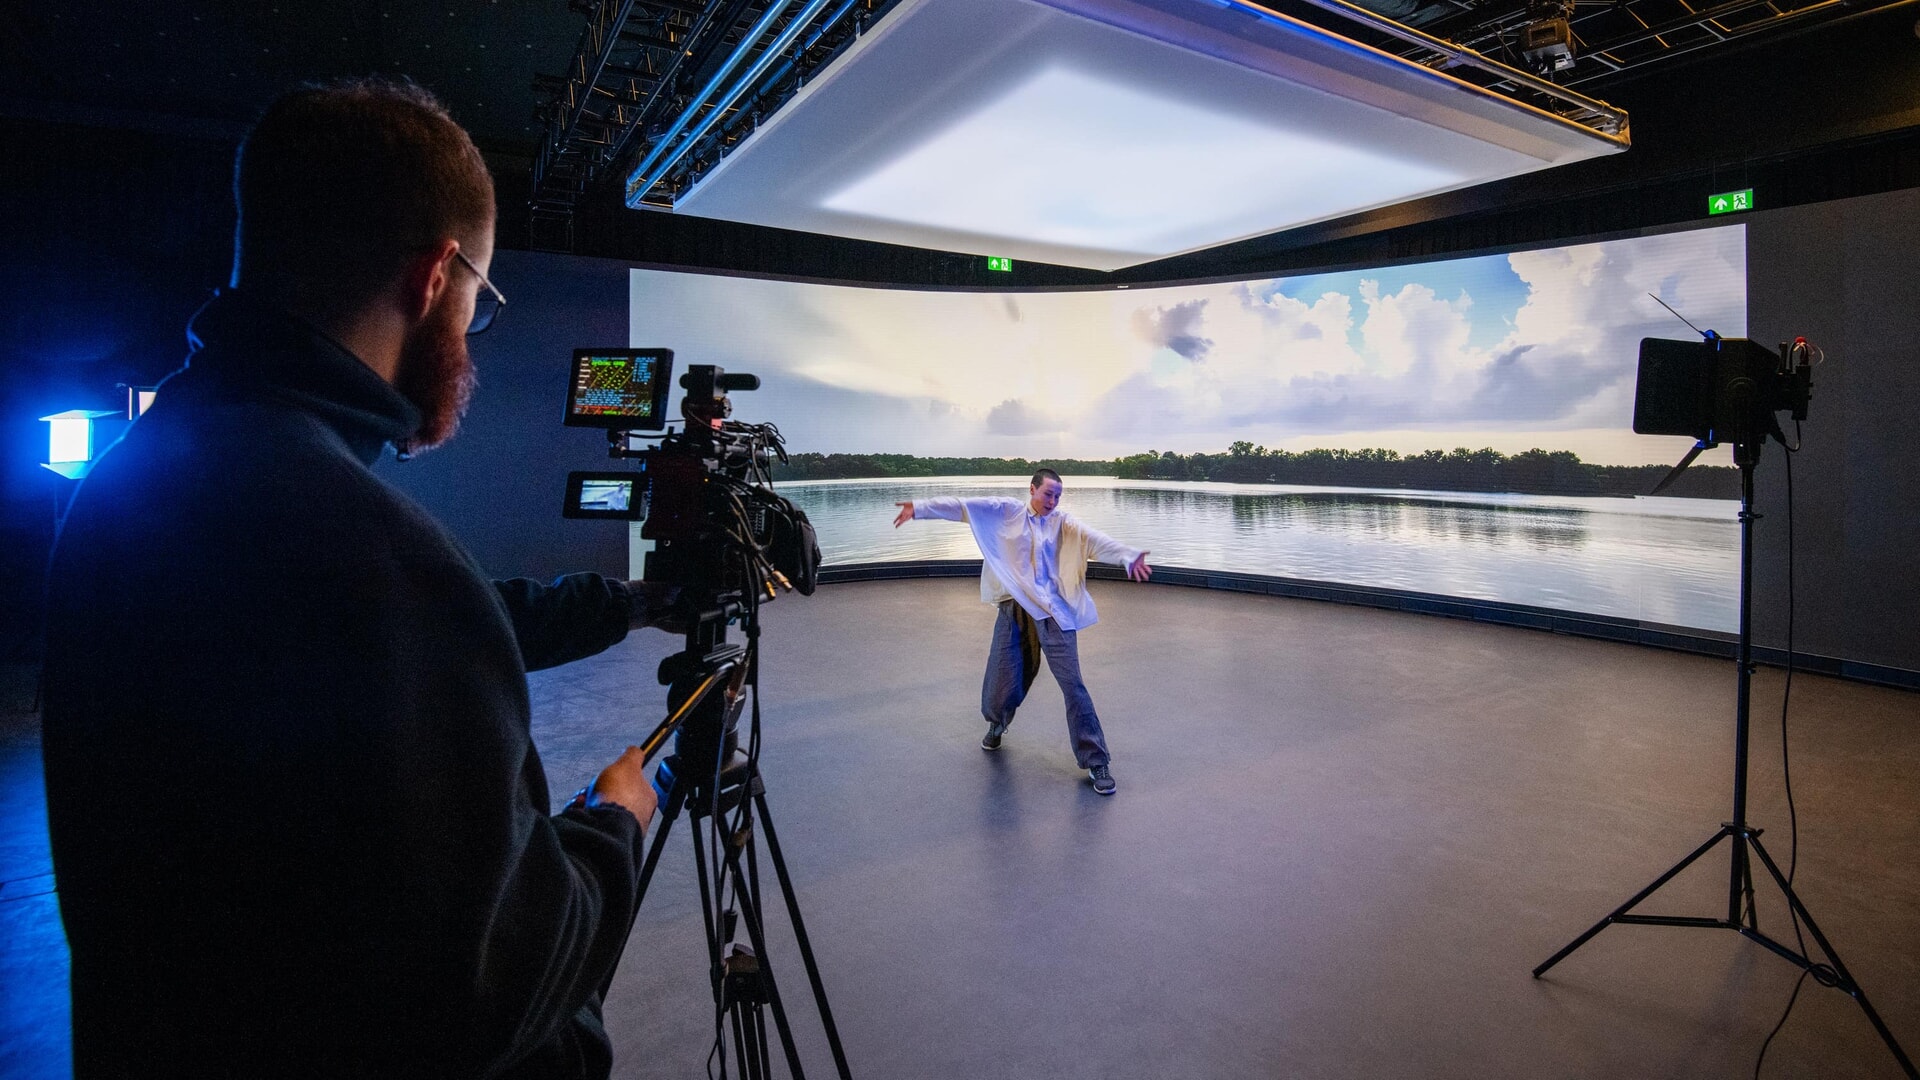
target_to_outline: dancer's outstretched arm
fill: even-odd
[[[1147,581],[1151,576],[1151,569],[1146,560],[1149,551],[1141,550],[1135,555],[1130,547],[1083,523],[1079,523],[1079,527],[1084,530],[1092,556],[1096,561],[1116,563],[1124,565],[1130,579],[1137,582]]]
[[[963,498],[948,496],[935,496],[923,500],[896,503],[901,509],[893,521],[896,528],[915,518],[933,518],[966,523],[972,521],[975,513],[994,514],[1016,504],[1012,500],[988,498]]]

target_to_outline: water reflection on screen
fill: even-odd
[[[1651,498],[1588,498],[1117,480],[1104,477],[1067,477],[1063,508],[1127,544],[1150,550],[1152,563],[1373,586],[1567,610],[1730,632],[1737,623],[1737,502]],[[894,503],[939,495],[1024,497],[1025,478],[956,477],[912,480],[836,481],[779,485],[811,516],[828,565],[901,560],[976,558],[977,550],[965,526],[923,520],[893,529]]]

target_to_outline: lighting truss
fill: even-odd
[[[1267,0],[1274,12],[1347,36],[1358,44],[1380,50],[1446,74],[1455,79],[1506,96],[1521,105],[1546,112],[1605,136],[1624,136],[1627,132],[1626,113],[1571,90],[1567,82],[1527,70],[1513,46],[1519,31],[1530,19],[1530,5],[1523,0],[1499,0],[1505,35],[1444,36],[1456,12],[1474,11],[1469,0],[1441,0],[1434,2],[1375,0],[1368,4],[1339,0]],[[1240,0],[1199,0],[1264,11],[1260,4]],[[1501,46],[1497,55],[1483,51],[1489,43]],[[1408,21],[1398,21],[1378,9],[1390,10]]]
[[[1702,5],[1691,0],[1575,0],[1571,21],[1574,50],[1574,65],[1551,76],[1561,87],[1599,86],[1620,73],[1775,31],[1802,30],[1839,18],[1866,14],[1907,1],[1864,5],[1848,0],[1730,0]],[[1516,67],[1527,67],[1519,49],[1520,35],[1534,18],[1525,0],[1407,0],[1401,17],[1432,35]],[[1445,67],[1449,61],[1441,51],[1404,46],[1393,49],[1397,54],[1428,66]],[[1384,5],[1392,0],[1369,0]]]
[[[533,166],[531,207],[536,246],[570,249],[572,209],[588,191],[619,181],[628,206],[669,210],[873,24],[894,8],[899,0],[573,0],[588,22],[566,74],[539,78],[544,134]],[[1528,70],[1519,37],[1539,13],[1524,0],[1195,0],[1194,4],[1297,19],[1608,137],[1625,138],[1625,115],[1574,90],[1640,66],[1777,29],[1806,27],[1849,13],[1851,0],[1726,0],[1700,7],[1692,0],[1574,0],[1571,17],[1574,61],[1561,71]]]
[[[1351,37],[1244,0],[903,0],[801,91],[792,104],[758,126],[675,198],[674,210],[690,215],[918,247],[1110,271],[1606,154],[1629,145],[1624,112],[1467,51],[1452,50],[1458,65],[1526,85],[1527,101],[1355,42]],[[1351,20],[1439,50],[1447,44],[1338,0],[1322,2]],[[643,158],[629,180],[629,206],[658,169]]]
[[[588,21],[565,75],[539,77],[534,89],[547,96],[538,113],[544,132],[533,166],[530,205],[540,246],[569,248],[572,210],[588,191],[614,175],[630,155],[650,155],[671,140],[672,159],[641,201],[646,205],[669,208],[675,195],[766,113],[770,112],[889,6],[893,0],[833,0],[823,3],[763,0],[575,0]],[[710,83],[751,70],[758,76],[744,91],[719,107]]]

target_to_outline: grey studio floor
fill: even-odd
[[[1043,674],[999,753],[979,749],[978,682],[992,616],[971,579],[838,584],[767,607],[762,685],[767,796],[855,1077],[871,1078],[1240,1077],[1745,1077],[1793,987],[1798,969],[1727,931],[1612,926],[1540,981],[1529,970],[1711,834],[1729,814],[1734,671],[1729,661],[1412,614],[1156,585],[1094,584],[1103,621],[1081,635],[1083,665],[1112,746],[1118,794],[1098,797],[1068,753],[1059,691]],[[1920,1038],[1920,694],[1800,675],[1793,684],[1792,769],[1801,829],[1797,887],[1853,974],[1911,1053]],[[713,1018],[686,820],[676,823],[605,1008],[621,1078],[705,1076]],[[48,1032],[65,1008],[12,990],[65,980],[53,896],[20,825],[38,794],[32,729],[15,721],[7,742],[3,972],[14,1000],[0,1073],[55,1076],[65,1050]],[[655,665],[678,641],[645,631],[602,656],[532,677],[536,737],[560,798],[658,720]],[[1899,1077],[1900,1070],[1851,998],[1810,982],[1767,1058],[1766,1077]],[[1789,849],[1779,750],[1780,672],[1756,677],[1752,816],[1783,863]],[[783,909],[774,907],[771,959],[810,1077],[833,1071]],[[1727,860],[1722,847],[1643,908],[1665,914],[1724,915]],[[1792,940],[1778,891],[1760,883],[1761,928]]]

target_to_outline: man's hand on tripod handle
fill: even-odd
[[[602,770],[590,787],[577,794],[571,804],[589,807],[612,804],[631,812],[638,822],[643,836],[657,808],[657,794],[646,773],[647,760],[640,746],[629,746],[617,760]]]

